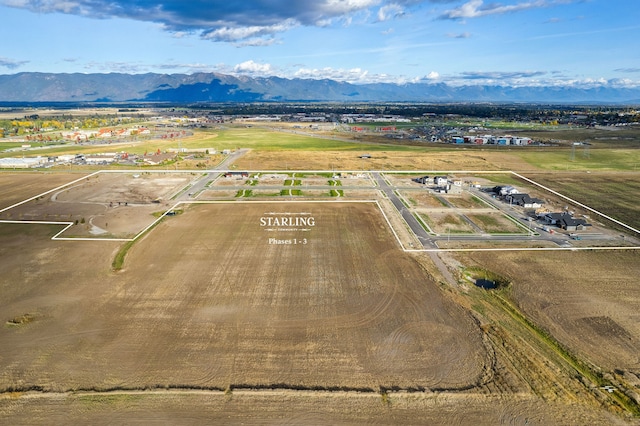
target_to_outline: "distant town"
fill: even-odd
[[[421,144],[489,145],[519,147],[557,145],[558,140],[526,135],[527,128],[533,131],[598,127],[609,128],[638,125],[640,121],[640,110],[623,107],[591,107],[500,105],[468,105],[462,104],[440,105],[356,105],[282,104],[274,105],[256,104],[252,105],[213,105],[190,108],[130,107],[95,109],[91,112],[82,109],[50,110],[43,108],[18,109],[6,108],[0,110],[0,169],[43,168],[66,164],[89,165],[106,165],[114,163],[125,165],[158,165],[173,161],[181,150],[179,142],[174,150],[132,154],[123,149],[117,149],[119,144],[149,140],[177,140],[192,135],[195,128],[222,128],[229,125],[264,126],[296,133],[310,133],[336,139],[355,140],[362,138],[377,138],[378,142]],[[39,155],[38,150],[53,148],[58,145],[107,146],[104,152],[72,155]],[[210,154],[216,154],[214,147],[200,151]],[[517,134],[511,134],[514,128],[518,128]]]

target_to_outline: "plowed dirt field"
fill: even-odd
[[[526,314],[581,356],[608,370],[624,370],[640,377],[640,316],[637,311],[640,304],[640,289],[637,278],[640,274],[640,251],[604,252],[583,252],[527,253],[517,252],[496,254],[484,252],[471,253],[458,256],[467,265],[477,264],[511,279],[513,283],[513,297]]]
[[[120,273],[108,270],[116,244],[100,242],[56,242],[46,239],[48,233],[25,225],[3,225],[6,243],[0,250],[5,267],[2,282],[3,312],[7,320],[28,315],[28,323],[0,328],[0,356],[4,364],[0,378],[1,387],[38,386],[57,391],[79,388],[142,388],[159,385],[207,386],[221,388],[242,384],[265,386],[284,384],[294,387],[344,387],[377,389],[382,386],[458,389],[475,384],[484,370],[486,356],[479,331],[468,313],[447,299],[417,262],[399,250],[375,203],[234,203],[192,206],[180,216],[169,218],[132,248]],[[269,231],[259,225],[264,214],[299,214],[312,214],[316,224],[307,231]],[[297,244],[270,244],[270,238],[283,242],[297,240]]]
[[[2,172],[0,175],[0,209],[8,207],[13,204],[38,195],[42,193],[80,178],[86,174],[49,173],[19,172]]]

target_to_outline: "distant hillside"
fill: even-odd
[[[214,73],[182,74],[80,74],[20,73],[9,75],[0,75],[0,102],[122,102],[137,101],[160,102],[242,102],[265,101],[327,101],[346,102],[350,101],[385,102],[454,102],[459,101],[484,102],[614,103],[635,104],[640,101],[640,89],[618,88],[603,86],[587,89],[571,87],[517,87],[472,85],[456,87],[443,84],[416,83],[403,85],[386,83],[358,85],[330,80],[290,79],[275,77],[264,78],[238,77]]]

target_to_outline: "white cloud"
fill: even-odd
[[[458,20],[481,17],[489,15],[509,13],[521,11],[529,9],[549,7],[561,4],[573,3],[576,0],[536,0],[509,5],[505,5],[498,3],[492,3],[485,5],[483,0],[471,0],[458,7],[446,11],[439,17],[442,19]]]
[[[428,75],[427,73],[426,79],[431,80],[436,80],[440,78],[440,74],[439,73],[435,71],[431,71]]]
[[[394,19],[401,16],[405,13],[403,8],[399,5],[394,3],[392,3],[382,7],[378,10],[377,19],[380,22],[388,21],[389,20]]]
[[[285,31],[294,27],[298,24],[291,20],[288,20],[275,25],[267,26],[227,27],[219,28],[205,33],[204,32],[202,38],[218,41],[234,42],[262,37],[269,37],[276,33]]]
[[[103,72],[124,73],[131,74],[135,74],[149,72],[149,66],[137,63],[121,62],[110,61],[102,62],[97,62],[89,62],[84,65],[84,68],[93,72],[96,70]]]
[[[369,72],[360,68],[347,69],[336,69],[329,67],[324,68],[301,68],[293,74],[293,77],[304,79],[328,79],[345,82],[357,82],[363,80]]]
[[[211,72],[216,69],[216,67],[208,64],[196,63],[162,63],[164,64],[155,65],[154,68],[164,70],[171,70],[175,72],[200,73],[198,72]]]
[[[375,74],[371,73],[367,70],[360,68],[353,68],[349,69],[325,67],[323,68],[300,68],[296,71],[292,73],[287,73],[284,77],[289,78],[312,79],[318,80],[327,79],[356,84],[379,83],[391,83],[402,84],[416,82],[422,80],[418,77],[410,77],[386,74]]]
[[[164,30],[177,33],[179,37],[184,34],[199,34],[205,39],[221,42],[236,42],[286,31],[298,26],[330,26],[339,21],[348,27],[355,17],[369,17],[374,7],[380,6],[380,16],[385,20],[404,11],[401,4],[417,4],[430,0],[317,0],[306,2],[298,0],[254,0],[232,1],[194,0],[95,0],[0,0],[0,5],[29,10],[36,13],[63,13],[99,19],[119,18],[158,23]]]
[[[249,60],[233,66],[233,72],[239,74],[245,74],[265,76],[272,75],[274,74],[271,64],[263,64],[252,61],[254,60]]]
[[[364,25],[391,20],[418,9],[425,3],[446,3],[459,0],[315,0],[311,1],[291,0],[251,0],[233,1],[193,0],[0,0],[0,5],[27,10],[37,13],[62,13],[96,19],[107,19],[116,18],[156,23],[163,30],[171,33],[177,38],[193,35],[215,42],[233,43],[239,46],[262,46],[272,44],[274,41],[256,41],[264,38],[268,39],[297,27],[320,27]]]
[[[640,80],[626,79],[608,79],[601,77],[597,78],[568,76],[556,71],[535,71],[489,72],[467,71],[461,73],[438,76],[437,80],[454,87],[463,86],[488,85],[496,85],[508,87],[547,87],[588,89],[600,87],[631,88],[636,88],[640,87]],[[431,73],[422,80],[429,80]]]
[[[316,21],[315,25],[321,28],[328,27],[333,23],[333,20],[331,19],[321,19],[317,21]],[[350,22],[349,23],[350,25]]]
[[[640,81],[636,80],[635,81],[630,79],[629,79],[616,78],[614,79],[609,80],[609,84],[615,87],[628,88],[635,88],[640,87]]]
[[[270,46],[276,44],[280,44],[282,41],[271,36],[263,38],[256,38],[250,39],[236,43],[236,47],[245,47],[249,46],[254,47],[259,47]]]
[[[319,9],[328,14],[339,15],[351,13],[374,6],[380,3],[380,0],[327,0],[319,2]]]

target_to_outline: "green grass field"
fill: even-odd
[[[602,148],[585,150],[584,147],[577,146],[573,154],[571,149],[562,149],[539,151],[530,150],[530,151],[521,150],[513,153],[528,163],[543,170],[565,171],[570,170],[631,171],[640,170],[640,150],[611,148],[611,149]]]
[[[20,152],[0,152],[0,157],[21,156],[43,156],[69,154],[111,152],[125,151],[134,154],[142,154],[146,152],[164,151],[174,148],[210,148],[218,151],[242,148],[265,152],[292,151],[318,152],[322,151],[369,152],[408,152],[423,155],[430,153],[460,152],[460,147],[445,145],[424,145],[415,146],[403,145],[404,141],[382,142],[369,142],[363,139],[352,141],[352,135],[345,133],[335,135],[342,140],[297,133],[283,132],[261,127],[231,126],[218,129],[196,129],[194,136],[178,139],[164,139],[116,143],[107,146],[81,145],[72,144],[37,150]],[[558,171],[639,171],[640,164],[640,129],[629,129],[617,131],[586,129],[564,129],[555,131],[531,132],[532,138],[556,136],[560,139],[567,138],[588,141],[592,145],[571,147],[570,143],[565,140],[561,146],[533,147],[462,147],[470,151],[479,149],[490,163],[492,155],[511,156],[541,170]],[[17,143],[1,143],[0,148],[16,147]]]
[[[265,151],[297,150],[306,151],[362,151],[365,144],[367,150],[374,151],[416,151],[423,148],[393,144],[382,144],[358,142],[350,142],[342,140],[323,138],[285,132],[279,132],[262,128],[251,127],[249,128],[228,128],[221,130],[208,130],[200,132],[198,140],[189,141],[187,146],[195,148],[213,147],[219,150],[227,149],[246,148]]]
[[[384,144],[346,141],[285,132],[281,132],[255,127],[229,127],[222,129],[216,129],[196,130],[195,135],[190,137],[179,139],[170,139],[115,143],[107,148],[103,145],[99,146],[70,144],[65,146],[58,146],[47,149],[20,152],[20,156],[25,155],[32,156],[43,155],[83,154],[98,153],[107,151],[124,151],[134,154],[141,154],[158,150],[164,151],[173,148],[212,148],[218,150],[244,148],[263,151],[278,151],[289,150],[312,151],[361,151],[365,148],[369,151],[418,151],[424,148],[394,144]],[[0,152],[0,158],[16,156],[16,152]],[[0,147],[13,148],[21,146],[13,143],[3,143]]]

